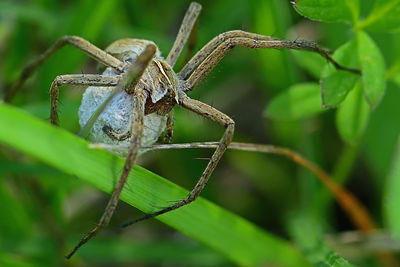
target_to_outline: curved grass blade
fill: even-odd
[[[247,266],[254,266],[268,263],[272,263],[284,266],[310,266],[310,264],[300,252],[295,249],[287,242],[264,231],[242,218],[204,199],[200,198],[190,205],[156,218],[221,253],[237,264]],[[59,128],[54,127],[24,112],[6,104],[0,104],[0,142],[17,149],[26,154],[34,157],[60,170],[77,177],[108,193],[112,191],[113,183],[118,177],[124,163],[123,159],[116,156],[106,151],[89,149],[87,142]],[[121,199],[131,205],[147,213],[155,211],[156,207],[165,206],[172,200],[182,199],[187,196],[188,192],[169,181],[138,166],[135,166],[121,195]]]

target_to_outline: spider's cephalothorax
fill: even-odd
[[[157,47],[156,54],[147,67],[136,87],[144,90],[148,95],[145,106],[144,129],[142,140],[142,145],[150,145],[156,142],[166,128],[167,114],[178,101],[177,92],[179,85],[179,80],[169,64],[165,61]],[[91,141],[100,143],[117,144],[129,144],[131,135],[129,131],[131,123],[132,102],[134,99],[132,92],[125,90],[116,95],[99,117],[91,129],[90,136]],[[108,46],[105,51],[122,61],[126,63],[126,70],[131,63],[135,62],[148,44],[155,44],[149,40],[135,39],[121,39]],[[114,87],[106,87],[90,86],[85,91],[79,111],[80,123],[82,127],[87,123],[90,117],[98,107],[102,103],[108,98]],[[120,75],[113,69],[108,66],[102,74],[104,75],[115,76]]]

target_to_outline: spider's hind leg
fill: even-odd
[[[122,228],[144,220],[149,219],[168,212],[177,209],[194,201],[199,195],[204,188],[212,173],[231,141],[233,136],[235,123],[229,116],[202,102],[190,98],[183,93],[180,93],[180,105],[187,109],[212,120],[212,121],[216,122],[225,128],[225,132],[219,143],[208,164],[195,186],[188,196],[188,197],[172,205],[150,214],[144,216],[135,220],[123,224]]]

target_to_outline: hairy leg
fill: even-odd
[[[153,213],[145,215],[141,218],[126,223],[122,226],[125,227],[131,225],[137,222],[145,220],[165,213],[176,209],[192,202],[198,197],[208,181],[212,173],[232,139],[234,131],[234,121],[229,117],[223,113],[208,105],[199,101],[190,98],[183,93],[180,96],[180,105],[187,109],[206,117],[226,128],[225,132],[219,143],[208,164],[194,188],[186,199],[180,201],[175,204]]]
[[[267,36],[236,30],[223,33],[215,37],[199,51],[196,54],[182,69],[178,74],[180,78],[187,79],[187,90],[193,89],[218,63],[231,49],[237,46],[240,46],[248,48],[284,48],[301,50],[305,50],[317,53],[329,60],[336,68],[360,74],[359,70],[352,69],[341,66],[336,61],[332,59],[328,50],[320,47],[314,42],[302,40],[297,40],[293,41],[289,40],[283,40]]]
[[[82,38],[77,36],[64,36],[59,39],[49,48],[35,60],[26,66],[22,71],[19,78],[6,94],[5,98],[5,102],[10,102],[13,98],[17,92],[22,86],[26,80],[30,77],[39,66],[53,54],[61,48],[67,44],[71,45],[81,50],[88,55],[97,61],[105,65],[113,68],[120,72],[124,70],[125,63],[124,63]]]
[[[183,20],[174,43],[168,55],[166,60],[168,64],[172,67],[175,65],[186,43],[189,38],[188,50],[185,56],[185,63],[188,57],[192,54],[196,42],[197,22],[198,17],[202,8],[200,4],[193,1],[186,12]],[[174,121],[173,119],[174,115],[174,111],[172,109],[168,114],[167,128],[165,133],[161,141],[164,143],[169,143],[172,138],[173,132]]]
[[[197,41],[198,19],[194,25],[191,33],[189,37],[188,43],[188,47],[183,60],[183,66],[187,64],[191,58],[195,48]]]
[[[76,85],[99,86],[106,86],[104,87],[112,86],[116,86],[120,80],[120,76],[108,76],[93,74],[78,74],[74,75],[61,75],[56,77],[52,83],[50,91],[51,103],[51,110],[50,115],[51,123],[58,126],[58,106],[59,90],[59,86],[68,85]]]
[[[122,77],[112,93],[105,101],[95,112],[84,127],[91,124],[91,120],[94,122],[114,96],[119,92],[123,90],[132,90],[134,98],[131,116],[131,127],[130,131],[132,136],[130,143],[129,149],[121,175],[103,214],[96,227],[86,234],[74,248],[66,257],[68,259],[72,257],[78,249],[92,238],[96,236],[102,229],[108,225],[117,206],[121,192],[126,182],[131,169],[135,163],[136,159],[141,143],[143,133],[144,121],[145,105],[148,95],[144,90],[136,87],[147,66],[152,59],[156,51],[155,45],[149,44],[132,65],[128,70],[128,72],[123,74]]]
[[[182,51],[195,25],[201,10],[201,5],[195,2],[192,2],[189,7],[185,15],[180,27],[178,34],[172,47],[168,55],[166,60],[169,65],[173,67],[174,66]]]
[[[102,229],[108,225],[117,206],[121,192],[127,180],[129,174],[136,161],[137,156],[141,143],[142,136],[143,132],[143,128],[145,104],[147,95],[144,91],[140,90],[136,90],[132,113],[132,124],[131,129],[132,137],[130,143],[129,151],[120,177],[102,216],[95,228],[91,230],[88,234],[86,234],[74,248],[66,257],[68,259],[72,257],[78,249],[92,238],[96,236]]]

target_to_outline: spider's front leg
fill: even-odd
[[[188,49],[184,61],[185,64],[189,57],[193,52],[196,41],[198,19],[202,6],[198,3],[192,2],[186,12],[183,20],[174,43],[165,61],[172,67],[173,67],[181,54],[186,43],[189,39]],[[165,143],[170,143],[173,135],[174,119],[174,113],[173,109],[168,113],[167,126],[164,135],[160,138],[160,142]]]
[[[193,202],[199,195],[204,188],[212,173],[231,141],[233,136],[235,123],[230,117],[214,108],[200,101],[189,98],[185,93],[181,92],[179,96],[179,105],[189,110],[199,114],[225,127],[225,132],[210,160],[194,188],[190,193],[187,198],[161,210],[144,216],[138,219],[123,224],[122,228],[144,220],[149,219],[176,209]]]
[[[320,47],[315,42],[303,40],[285,40],[253,33],[237,30],[230,31],[220,34],[207,43],[182,69],[178,74],[181,79],[186,80],[186,90],[191,90],[201,82],[208,74],[222,59],[232,48],[239,46],[253,49],[268,48],[281,49],[283,48],[299,50],[304,50],[320,54],[330,62],[338,69],[343,70],[357,74],[361,74],[359,70],[346,67],[341,65],[332,58],[328,50]]]
[[[76,36],[64,36],[59,39],[49,48],[35,60],[29,63],[22,71],[19,78],[14,84],[8,91],[5,97],[5,102],[11,102],[15,95],[25,82],[34,72],[41,65],[52,55],[57,51],[63,47],[68,44],[73,46],[82,51],[97,61],[107,66],[111,67],[119,72],[123,72],[125,64],[116,58],[92,44],[86,40],[80,37]]]

